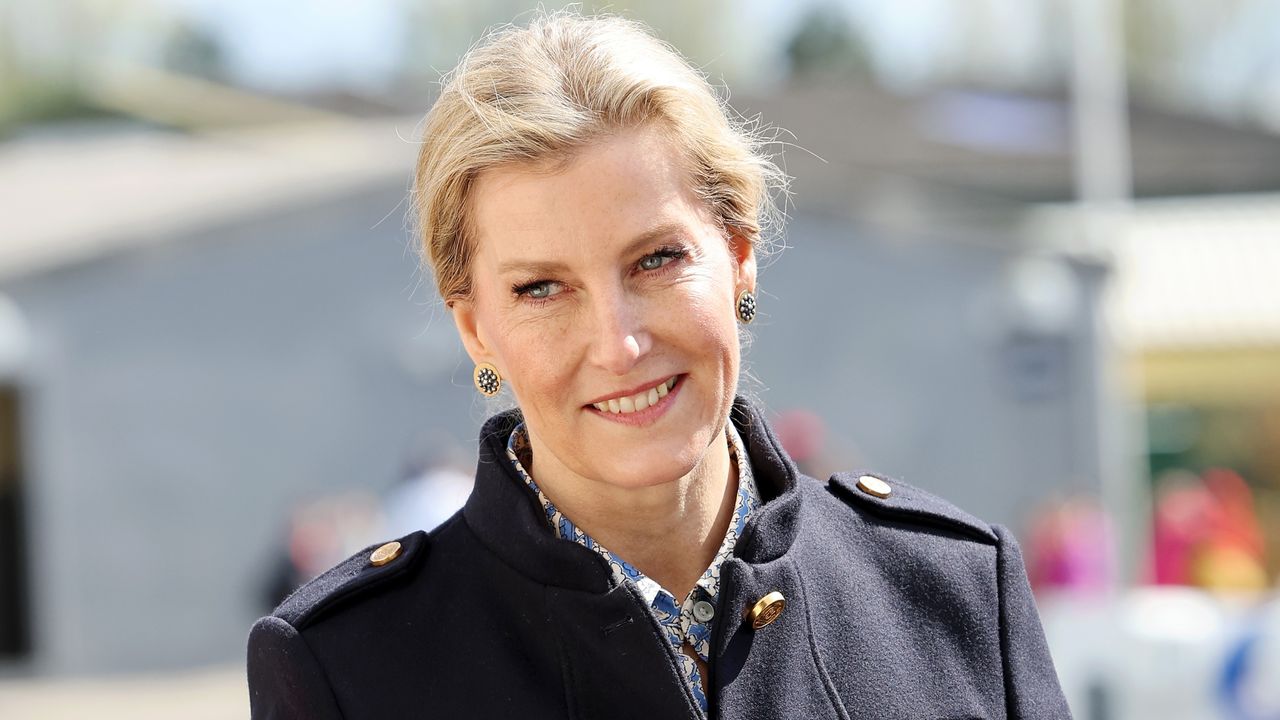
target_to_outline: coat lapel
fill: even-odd
[[[628,584],[617,585],[600,554],[552,534],[540,503],[511,466],[506,455],[506,440],[520,419],[517,410],[492,417],[482,429],[475,490],[462,511],[466,522],[489,549],[516,571],[545,586],[546,612],[561,655],[566,695],[573,717],[650,718],[703,717],[684,681],[673,651],[637,590]],[[790,668],[786,697],[815,696],[804,700],[831,706],[810,648],[801,582],[786,555],[797,535],[802,506],[797,471],[759,411],[740,397],[730,412],[744,443],[765,503],[751,515],[733,555],[722,568],[721,609],[712,640],[712,716],[722,716],[722,706],[735,708],[724,717],[778,717],[744,710],[743,703],[763,710],[776,704],[779,658]],[[756,631],[741,620],[747,609],[766,593],[777,590],[787,597],[787,610],[770,626]]]

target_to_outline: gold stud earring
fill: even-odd
[[[493,397],[500,391],[502,383],[501,377],[496,367],[489,363],[483,362],[476,365],[473,372],[473,381],[478,391],[487,397]]]
[[[756,315],[756,301],[754,295],[750,290],[744,289],[737,297],[736,309],[738,318],[743,324],[750,324]]]

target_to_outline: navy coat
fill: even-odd
[[[362,552],[301,588],[251,629],[247,669],[254,720],[310,720],[414,718],[663,720],[706,717],[689,692],[672,650],[636,588],[617,583],[599,554],[553,535],[539,503],[506,460],[505,441],[518,419],[514,412],[491,417],[482,430],[475,490],[463,510],[434,531],[404,536],[399,557],[378,567]],[[724,564],[709,676],[710,717],[728,720],[803,719],[1069,718],[1032,598],[1017,543],[1005,529],[982,522],[937,497],[888,478],[891,494],[882,499],[858,488],[860,473],[836,475],[824,483],[799,473],[756,408],[739,399],[733,413],[766,503],[751,516],[732,557]],[[757,630],[742,619],[752,605],[771,590],[784,594],[786,607],[774,622]]]

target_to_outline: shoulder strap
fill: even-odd
[[[328,609],[338,604],[358,597],[386,585],[418,565],[428,550],[427,533],[416,531],[396,541],[371,545],[297,589],[277,607],[273,614],[300,630]]]
[[[890,477],[870,472],[855,472],[834,474],[829,481],[836,493],[856,508],[868,511],[872,515],[910,523],[919,523],[942,527],[991,544],[998,543],[998,537],[990,526],[947,501],[932,494]]]

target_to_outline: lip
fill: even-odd
[[[666,413],[683,387],[686,374],[676,375],[676,381],[672,389],[655,404],[642,410],[629,413],[620,413],[602,412],[589,405],[583,408],[588,412],[609,421],[628,426],[646,426],[655,422]]]
[[[638,394],[642,391],[646,391],[668,380],[674,376],[682,379],[683,375],[668,374],[652,380],[645,384],[639,385],[631,389],[604,396],[599,397],[590,401],[583,406],[590,407],[597,403],[605,402],[611,399],[618,399]]]

